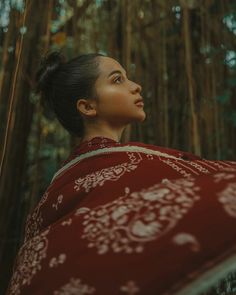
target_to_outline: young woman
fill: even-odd
[[[42,94],[43,104],[49,103],[61,124],[70,132],[82,138],[81,142],[62,165],[55,175],[38,204],[28,217],[25,232],[25,239],[16,258],[13,275],[6,294],[95,294],[99,295],[134,294],[150,295],[173,294],[219,294],[225,287],[223,283],[217,287],[217,281],[236,271],[235,257],[236,243],[236,161],[210,161],[187,152],[137,142],[119,143],[122,133],[127,125],[133,122],[142,122],[146,117],[140,85],[128,79],[124,69],[115,59],[99,54],[82,55],[68,62],[58,52],[53,52],[45,58],[37,75],[38,87]]]

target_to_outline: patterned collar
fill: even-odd
[[[66,164],[66,163],[70,161],[77,156],[85,153],[99,149],[110,147],[119,146],[121,143],[114,140],[110,138],[99,136],[97,136],[89,140],[83,142],[76,146],[75,148],[69,157],[62,164],[62,166]]]

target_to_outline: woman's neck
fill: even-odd
[[[118,129],[105,128],[101,129],[96,128],[91,129],[91,128],[86,131],[85,134],[82,139],[81,142],[88,141],[95,137],[104,137],[109,138],[117,142],[119,142],[121,138],[123,132],[125,128],[125,127]]]

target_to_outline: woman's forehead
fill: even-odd
[[[125,73],[125,69],[121,66],[119,62],[112,58],[108,57],[100,57],[99,63],[100,75],[101,77],[106,78],[108,77],[110,73],[116,70],[121,71],[123,73]]]

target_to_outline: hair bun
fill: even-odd
[[[40,67],[36,74],[36,82],[37,84],[36,88],[38,92],[41,91],[47,91],[51,84],[53,75],[57,71],[60,66],[61,65],[65,63],[65,59],[64,55],[60,52],[56,51],[49,53],[41,59]]]

